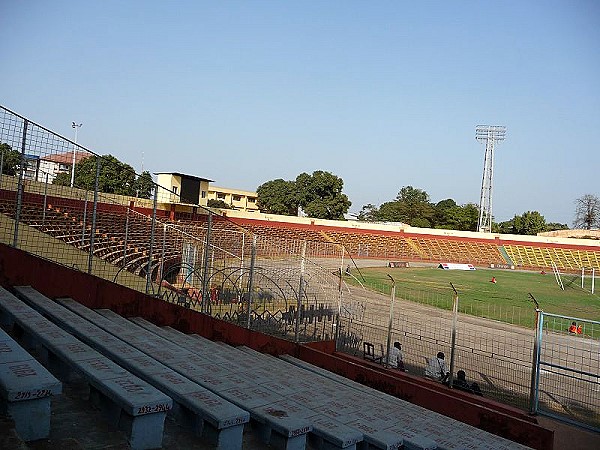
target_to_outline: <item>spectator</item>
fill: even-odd
[[[453,382],[452,387],[461,390],[479,395],[483,395],[478,384],[475,382],[471,384],[466,380],[466,372],[460,369],[457,373],[457,378]]]
[[[569,333],[573,334],[577,334],[578,327],[575,321],[573,321],[568,330]]]
[[[438,352],[437,357],[428,359],[428,365],[425,370],[425,375],[430,378],[434,379],[443,383],[445,383],[450,373],[447,370],[445,362],[445,356],[443,352]]]
[[[403,360],[403,355],[401,351],[401,346],[400,342],[396,341],[393,346],[390,352],[389,363],[391,367],[403,371],[405,371]]]
[[[577,334],[582,334],[582,325],[579,325],[577,328]]]

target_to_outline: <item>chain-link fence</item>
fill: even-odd
[[[551,314],[538,310],[534,372],[532,380],[531,413],[539,413],[588,427],[600,433],[600,341],[598,337],[600,329],[600,322],[573,317]]]
[[[384,362],[387,357],[389,343],[400,342],[405,366],[410,373],[424,376],[428,359],[437,357],[438,352],[444,352],[447,370],[450,370],[450,357],[454,354],[454,376],[458,370],[464,370],[470,383],[477,382],[485,396],[526,409],[528,404],[534,332],[530,329],[471,315],[470,311],[463,311],[458,303],[454,347],[452,343],[454,293],[449,285],[446,293],[418,290],[396,290],[392,304],[390,283],[390,296],[359,287],[348,288],[351,295],[343,295],[340,349],[356,355],[362,355],[365,342],[372,343]],[[526,310],[511,309],[507,311],[498,308],[489,311],[505,318],[527,314]],[[534,316],[534,309],[530,308],[529,315]]]
[[[334,316],[338,306],[339,271],[343,264],[343,247],[331,243],[269,238],[251,233],[190,199],[185,199],[170,189],[156,184],[147,172],[140,174],[110,155],[101,156],[5,108],[0,106],[0,238],[3,242],[56,262],[103,278],[169,301],[257,330],[302,341],[332,337]]]
[[[392,341],[401,341],[405,365],[410,373],[424,375],[427,360],[443,351],[454,373],[464,369],[469,382],[477,382],[485,396],[527,409],[536,394],[542,411],[571,415],[572,420],[598,425],[598,324],[582,320],[583,336],[565,335],[565,318],[553,317],[545,322],[542,358],[534,366],[535,320],[534,308],[500,308],[492,303],[463,307],[450,287],[441,291],[428,288],[392,291],[393,281],[384,288],[368,289],[342,272],[347,254],[340,244],[252,233],[199,204],[153,182],[149,174],[139,174],[109,155],[101,156],[0,106],[0,241],[28,252],[171,302],[256,330],[298,341],[305,341],[335,338],[338,350],[362,356],[367,342],[385,363]],[[534,379],[538,381],[537,390],[532,389]]]

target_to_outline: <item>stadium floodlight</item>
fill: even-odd
[[[78,124],[77,123],[73,121],[72,126],[75,130],[74,148],[73,153],[72,159],[71,180],[70,186],[73,187],[74,185],[75,166],[76,162],[77,144],[78,133],[78,129],[83,125],[82,123]]]
[[[478,125],[476,128],[476,139],[481,142],[485,142],[486,148],[484,160],[484,166],[482,183],[480,201],[478,223],[478,232],[491,232],[492,228],[492,197],[493,175],[494,149],[497,143],[504,140],[506,135],[506,126],[498,126]]]

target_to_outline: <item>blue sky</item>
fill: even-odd
[[[72,139],[71,121],[80,122],[79,143],[97,153],[109,153],[138,169],[154,172],[177,171],[216,180],[215,185],[250,190],[276,177],[292,181],[299,173],[326,170],[342,178],[354,212],[369,202],[377,205],[395,198],[401,187],[409,185],[426,190],[434,202],[453,197],[458,203],[479,202],[485,147],[474,139],[476,124],[506,125],[508,138],[496,149],[493,208],[497,222],[529,210],[537,210],[550,222],[572,223],[575,199],[585,194],[600,195],[600,2],[595,0],[563,1],[362,1],[79,1],[5,0],[0,3],[0,104]]]

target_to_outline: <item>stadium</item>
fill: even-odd
[[[207,208],[163,186],[154,185],[150,200],[101,191],[97,176],[111,161],[1,106],[0,142],[21,153],[18,174],[0,174],[0,324],[3,413],[15,442],[49,442],[57,447],[70,439],[80,440],[57,422],[84,397],[106,416],[102,433],[114,436],[115,447],[148,448],[423,448],[556,448],[552,430],[540,418],[550,418],[579,428],[594,440],[600,430],[600,297],[594,286],[600,267],[599,239],[509,235],[417,228],[409,226],[323,220]],[[96,160],[96,186],[91,190],[51,183],[46,162],[56,160],[63,171],[84,157]],[[423,376],[428,360],[440,351],[446,354],[452,379],[460,368],[481,387],[482,397],[460,391]],[[391,342],[401,341],[407,373],[389,366]],[[581,327],[579,335],[568,332],[573,321]],[[20,384],[40,377],[38,385]]]

